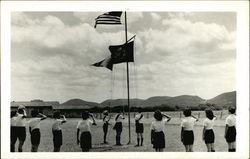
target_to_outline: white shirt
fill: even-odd
[[[151,127],[150,129],[155,131],[156,132],[160,132],[165,130],[165,123],[168,121],[166,120],[168,119],[164,118],[160,121],[156,120],[152,122]]]
[[[103,119],[103,123],[105,123],[109,122],[109,116],[105,115]]]
[[[118,118],[117,119],[117,120],[114,121],[118,122],[122,122],[122,121],[124,118],[122,114],[120,114]],[[117,115],[115,118],[116,119]]]
[[[207,118],[203,121],[203,124],[206,130],[213,129],[214,123],[214,122],[216,118],[215,117],[211,120]]]
[[[40,124],[41,118],[31,118],[28,123],[29,123],[29,127],[31,128],[31,131],[35,129],[40,129]]]
[[[61,130],[62,121],[64,120],[59,119],[55,119],[53,124],[52,125],[52,130]]]
[[[136,114],[135,119],[136,121],[139,120],[139,122],[142,122],[142,119],[144,118],[143,115],[141,113]],[[142,116],[142,118],[141,117]],[[141,118],[141,119],[140,119]],[[140,119],[140,120],[139,119]]]
[[[15,116],[11,118],[11,126],[16,126],[16,116]]]
[[[196,119],[190,116],[189,117],[185,117],[182,121],[181,123],[181,127],[185,128],[183,129],[188,131],[193,130],[194,125],[196,121]]]
[[[229,127],[237,125],[236,124],[236,115],[234,114],[230,114],[226,119],[225,124],[229,126]]]
[[[90,132],[91,130],[90,129],[90,125],[94,122],[92,120],[88,119],[87,120],[83,120],[79,121],[77,125],[77,129],[79,129],[81,133],[84,132]]]
[[[16,126],[19,127],[26,127],[26,118],[23,118],[24,115],[22,114],[18,114],[17,112],[16,122]]]

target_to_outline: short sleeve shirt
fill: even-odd
[[[90,125],[93,123],[92,120],[88,119],[87,120],[83,120],[79,121],[77,125],[77,129],[79,129],[81,133],[84,132],[90,132],[91,130],[90,129]]]
[[[28,123],[29,123],[29,127],[31,128],[31,131],[35,129],[40,129],[40,124],[41,118],[33,118],[31,119],[30,119]]]
[[[16,126],[16,117],[12,117],[11,120],[11,126]]]
[[[16,121],[16,126],[19,127],[26,127],[26,118],[23,118],[24,115],[22,114],[17,114]]]
[[[120,114],[116,121],[117,122],[122,122],[122,121],[124,118],[122,114]]]
[[[226,119],[225,124],[229,126],[230,127],[237,125],[236,124],[236,116],[234,114],[230,114]]]
[[[59,119],[55,119],[52,125],[52,130],[57,131],[57,130],[61,130],[62,121],[64,120]]]
[[[103,123],[105,123],[109,122],[109,116],[105,115],[103,119]]]
[[[214,122],[216,118],[214,118],[211,120],[207,118],[203,121],[203,126],[204,126],[206,130],[213,129],[214,123]]]
[[[166,118],[162,118],[164,119],[160,121],[156,120],[152,122],[151,127],[150,129],[156,131],[154,132],[159,132],[163,131],[164,133],[165,128],[165,124],[167,121],[167,119]]]
[[[136,121],[142,122],[143,119],[143,115],[141,113],[136,114],[135,119]],[[142,116],[142,117],[141,117]],[[140,118],[141,118],[141,119]],[[140,120],[139,120],[140,119]]]
[[[182,128],[183,126],[184,130],[189,130],[187,131],[193,130],[194,125],[196,121],[196,119],[192,117],[186,117],[182,120],[181,125]]]

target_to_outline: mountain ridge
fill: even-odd
[[[224,107],[231,106],[231,105],[236,106],[236,91],[231,91],[233,92],[228,92],[222,93],[218,95],[213,98],[206,100],[196,95],[182,95],[173,97],[167,96],[153,96],[146,99],[140,99],[136,98],[130,99],[130,106],[133,107],[146,107],[165,106],[163,105],[174,107],[178,106],[179,107],[187,107],[185,106],[197,107],[201,104],[208,103],[213,104]],[[105,101],[99,103],[87,101],[78,98],[72,99],[71,99],[59,105],[75,105],[73,106],[82,105],[80,106],[87,105],[93,107],[110,107],[123,106],[127,105],[127,99],[111,99],[103,100]]]

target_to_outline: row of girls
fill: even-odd
[[[15,152],[15,144],[17,140],[19,140],[18,151],[22,153],[22,147],[26,137],[26,116],[25,107],[20,105],[17,112],[11,112],[11,152]],[[92,140],[90,126],[96,124],[94,117],[87,111],[82,112],[82,120],[79,121],[77,125],[77,133],[76,135],[77,143],[81,148],[83,152],[89,151],[92,147]],[[155,121],[152,122],[151,127],[151,142],[155,151],[160,152],[165,148],[165,136],[164,132],[165,128],[165,123],[171,120],[171,117],[162,113],[158,109],[154,114]],[[190,109],[185,109],[183,113],[185,117],[181,123],[181,140],[187,152],[192,152],[193,150],[194,137],[193,130],[195,123],[198,119],[192,115]],[[29,126],[29,130],[31,137],[31,152],[37,152],[40,141],[40,121],[46,119],[46,116],[40,113],[36,110],[32,110],[31,113],[32,118],[28,122]],[[203,139],[207,147],[207,152],[215,152],[214,145],[215,136],[213,130],[214,122],[216,118],[213,114],[212,110],[208,109],[205,112],[207,117],[203,122],[204,127],[202,133]],[[235,126],[236,122],[235,117],[235,108],[229,108],[229,115],[226,119],[225,138],[228,144],[228,152],[234,152],[235,150],[236,130]],[[54,152],[59,152],[62,144],[62,134],[61,125],[67,121],[65,117],[58,112],[54,112],[53,116],[54,120],[52,126],[53,142],[54,148]],[[135,117],[135,125],[137,136],[137,146],[143,146],[143,136],[144,128],[142,120],[143,116],[140,108]],[[123,126],[122,125],[122,120],[125,119],[121,112],[116,115],[115,120],[115,124],[113,128],[116,132],[116,145],[122,145],[120,141]],[[104,111],[103,124],[104,139],[103,143],[107,145],[106,137],[107,137],[109,122],[111,118],[108,111]]]
[[[15,152],[15,145],[17,141],[18,139],[19,141],[18,148],[18,152],[23,152],[22,148],[24,143],[26,139],[26,122],[27,124],[26,117],[27,117],[24,105],[20,105],[17,111],[12,111],[11,113],[11,117],[10,144],[10,148],[11,152]],[[40,131],[40,122],[48,117],[43,114],[39,113],[38,110],[35,109],[31,111],[31,117],[32,117],[28,122],[30,135],[31,143],[31,152],[36,152],[38,151],[38,147],[40,143],[41,134]],[[60,115],[60,112],[54,112],[53,116],[54,120],[52,124],[52,130],[53,138],[54,152],[59,152],[62,144],[62,132],[61,125],[67,121],[65,117],[66,116]]]
[[[157,152],[162,152],[165,147],[165,141],[164,128],[165,122],[171,121],[171,117],[164,114],[157,110],[154,114],[154,118],[156,119],[151,125],[151,142],[153,146]],[[192,115],[190,109],[184,109],[183,113],[185,117],[183,119],[181,123],[181,141],[185,147],[186,152],[193,152],[194,135],[193,130],[195,124],[199,119]],[[206,117],[203,122],[203,125],[202,138],[206,145],[208,153],[209,152],[215,152],[214,145],[215,137],[213,129],[214,123],[215,119],[216,121],[216,116],[214,116],[213,112],[210,108],[205,110]],[[235,111],[236,111],[234,107],[230,107],[228,111],[229,113],[228,117],[226,118],[225,125],[225,132],[224,136],[226,141],[228,144],[228,151],[230,152],[234,152],[236,151],[236,147],[235,143],[236,139],[236,120]]]

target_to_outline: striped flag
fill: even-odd
[[[113,67],[113,64],[111,60],[111,56],[108,57],[101,61],[96,63],[92,64],[92,66],[99,67],[105,67],[112,71]]]
[[[111,24],[109,25],[121,24],[120,18],[122,13],[121,11],[111,11],[113,12],[108,12],[103,14],[99,16],[94,20],[96,20],[94,28],[96,28],[97,24]]]

